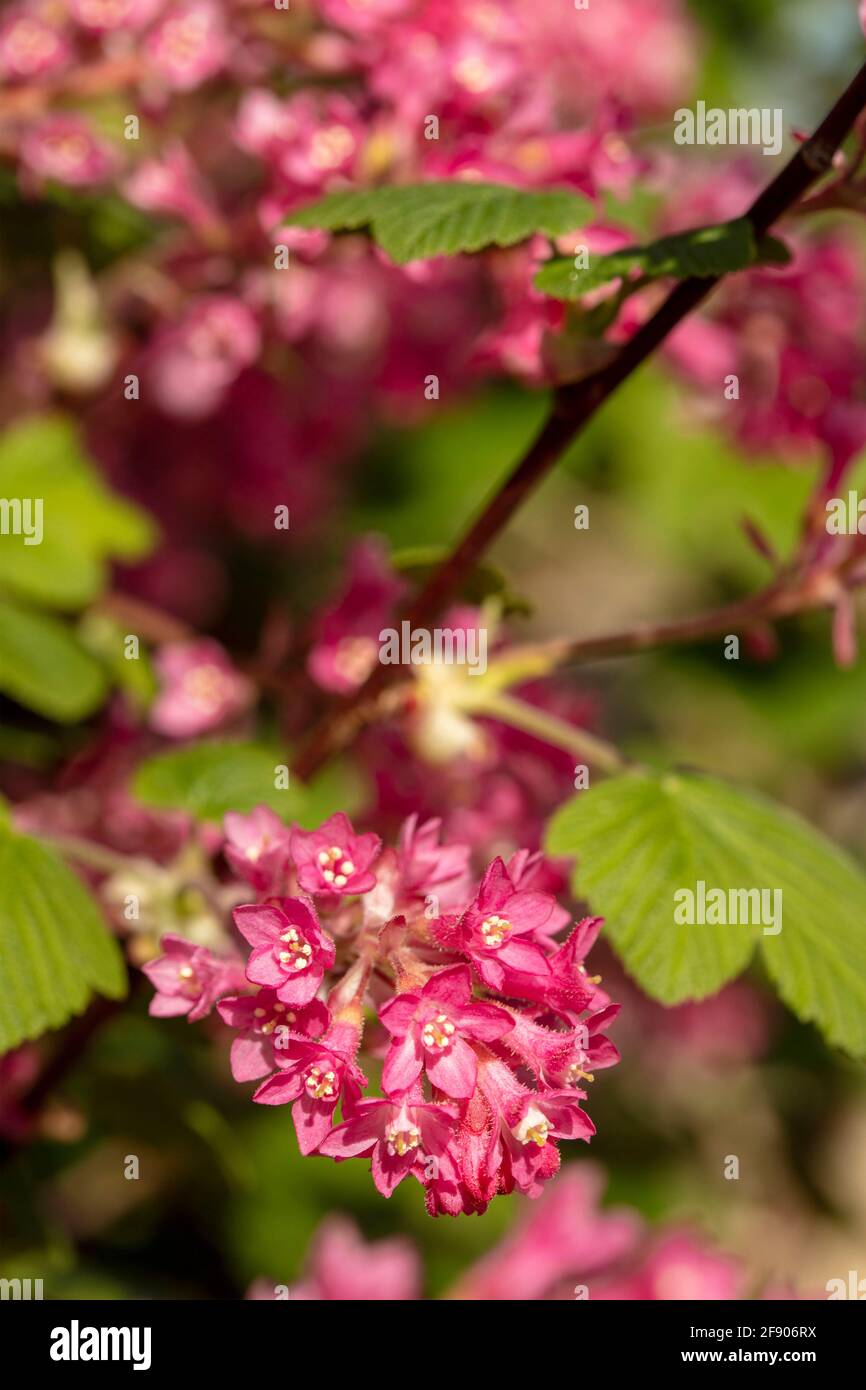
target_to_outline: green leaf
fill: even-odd
[[[133,794],[140,801],[159,808],[180,810],[200,820],[219,821],[228,810],[246,814],[258,805],[267,805],[286,820],[296,818],[303,805],[303,788],[292,779],[287,789],[275,788],[275,767],[287,763],[285,754],[255,743],[203,742],[158,755],[140,764],[133,782]]]
[[[116,1000],[125,996],[127,986],[123,955],[84,885],[52,850],[32,839],[2,830],[0,834],[0,882],[4,883],[0,904],[0,1052],[5,1052],[64,1023],[83,1011],[94,991]]]
[[[336,812],[341,811],[351,817],[363,807],[368,795],[368,788],[364,775],[354,762],[336,759],[327,763],[308,785],[296,784],[303,802],[296,815],[299,826],[307,830],[314,829]]]
[[[592,205],[580,195],[565,190],[529,191],[499,184],[455,180],[337,192],[288,216],[288,224],[336,231],[366,230],[396,264],[439,256],[478,251],[487,246],[511,246],[540,232],[552,237],[574,230],[592,216]]]
[[[42,606],[74,611],[89,603],[105,586],[108,560],[115,558],[134,561],[149,552],[155,537],[155,529],[146,514],[109,492],[83,451],[75,423],[63,416],[32,416],[7,431],[0,442],[0,498],[37,501],[41,504],[42,534],[39,544],[26,544],[22,535],[0,533],[0,583],[18,595]]]
[[[785,265],[790,259],[790,254],[782,243],[767,235],[757,244],[748,219],[740,218],[726,223],[700,228],[660,239],[648,245],[628,247],[605,255],[591,256],[587,269],[575,269],[573,258],[555,258],[547,262],[536,275],[534,283],[538,289],[554,298],[574,300],[615,279],[627,280],[635,271],[642,279],[704,277],[714,277],[762,264]]]
[[[856,1056],[866,1056],[866,876],[846,855],[796,815],[738,787],[696,773],[657,774],[640,772],[617,777],[567,803],[552,819],[545,843],[549,853],[579,856],[573,888],[606,918],[606,932],[627,968],[646,991],[666,1005],[712,994],[747,965],[757,944],[783,1000],[801,1020],[815,1023],[828,1040]],[[781,891],[781,930],[776,934],[767,918],[752,925],[676,924],[674,893],[695,888],[701,879],[709,890],[763,889]]]
[[[99,707],[106,693],[107,683],[103,669],[78,643],[72,631],[59,620],[27,610],[7,601],[0,601],[0,691],[40,714],[63,723],[73,723],[90,715]]]

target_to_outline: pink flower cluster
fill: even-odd
[[[216,1004],[222,1020],[236,1032],[230,1060],[235,1080],[260,1082],[253,1099],[264,1105],[291,1104],[300,1150],[343,1160],[369,1157],[375,1185],[385,1197],[409,1174],[424,1186],[429,1213],[482,1212],[495,1195],[517,1189],[534,1197],[559,1168],[558,1139],[590,1139],[595,1127],[583,1107],[585,1082],[619,1057],[604,1031],[618,1011],[583,965],[601,926],[599,918],[570,925],[569,915],[543,887],[545,868],[541,855],[520,851],[507,864],[499,858],[473,883],[467,844],[440,842],[440,822],[408,818],[394,847],[384,848],[377,834],[357,834],[344,813],[335,814],[316,830],[290,829],[263,806],[250,814],[225,817],[225,854],[229,867],[257,896],[234,910],[234,926],[250,950],[244,968],[240,957],[220,958],[177,937],[164,938],[165,955],[144,968],[157,989],[151,1012],[201,1018]],[[367,1095],[369,1061],[381,1061],[381,1096]]]

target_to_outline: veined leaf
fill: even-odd
[[[117,1000],[126,994],[126,972],[120,948],[82,882],[51,849],[33,839],[16,834],[0,827],[0,881],[4,885],[0,901],[0,1053],[59,1026],[85,1009],[93,991]]]
[[[800,1019],[814,1023],[829,1041],[857,1056],[866,1056],[866,876],[850,858],[796,815],[756,795],[718,780],[693,773],[633,773],[614,778],[568,802],[552,819],[545,842],[549,853],[578,856],[572,886],[606,921],[606,933],[631,974],[651,996],[667,1004],[705,997],[745,968],[757,946],[784,1001]],[[676,893],[689,889],[698,901],[702,882],[705,894],[720,888],[725,895],[764,889],[770,896],[747,912],[748,924],[723,923],[675,921]]]
[[[394,262],[402,264],[415,260],[478,251],[487,246],[509,247],[540,232],[552,237],[573,230],[592,217],[592,206],[584,197],[568,190],[533,191],[493,183],[453,180],[338,192],[291,214],[286,220],[291,225],[320,228],[334,232],[365,229]]]
[[[589,265],[584,269],[576,269],[573,258],[553,258],[538,271],[534,281],[535,287],[554,298],[574,300],[615,279],[627,279],[633,275],[642,279],[704,277],[714,277],[762,264],[785,265],[791,258],[782,242],[768,236],[757,242],[748,219],[742,218],[718,225],[694,229],[658,240],[645,246],[629,247],[603,255],[589,256]]]

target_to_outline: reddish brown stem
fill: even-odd
[[[612,360],[592,375],[555,391],[548,419],[522,459],[450,555],[426,582],[405,616],[414,627],[423,627],[460,588],[485,550],[601,406],[632,373],[657,349],[675,327],[708,296],[721,277],[692,278],[678,283],[661,306]],[[866,105],[866,67],[865,63],[823,121],[745,213],[759,238],[802,197],[815,179],[829,169],[835,152]],[[328,757],[346,743],[360,722],[359,713],[377,699],[383,688],[401,672],[399,667],[379,665],[350,701],[332,707],[314,729],[295,760],[295,773],[305,781]]]

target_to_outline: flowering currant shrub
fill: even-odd
[[[582,1105],[595,1070],[615,1064],[619,1055],[603,1031],[619,1012],[583,964],[602,923],[589,917],[571,926],[569,915],[544,888],[541,855],[520,851],[506,863],[496,857],[478,881],[473,879],[468,844],[440,840],[440,822],[409,817],[394,847],[384,848],[377,834],[357,834],[347,816],[337,812],[313,832],[288,828],[264,806],[247,815],[226,815],[224,853],[234,875],[257,895],[234,908],[234,927],[250,953],[218,954],[172,935],[163,938],[164,954],[143,968],[156,989],[150,1012],[198,1021],[214,1008],[236,1035],[231,1047],[231,1071],[237,1082],[259,1081],[252,1099],[263,1105],[290,1105],[300,1150],[336,1159],[369,1158],[375,1187],[386,1197],[410,1174],[423,1185],[430,1214],[481,1213],[496,1194],[519,1190],[535,1197],[560,1166],[557,1139],[590,1139],[595,1127]],[[381,1096],[371,1095],[363,1066],[381,1063]]]

